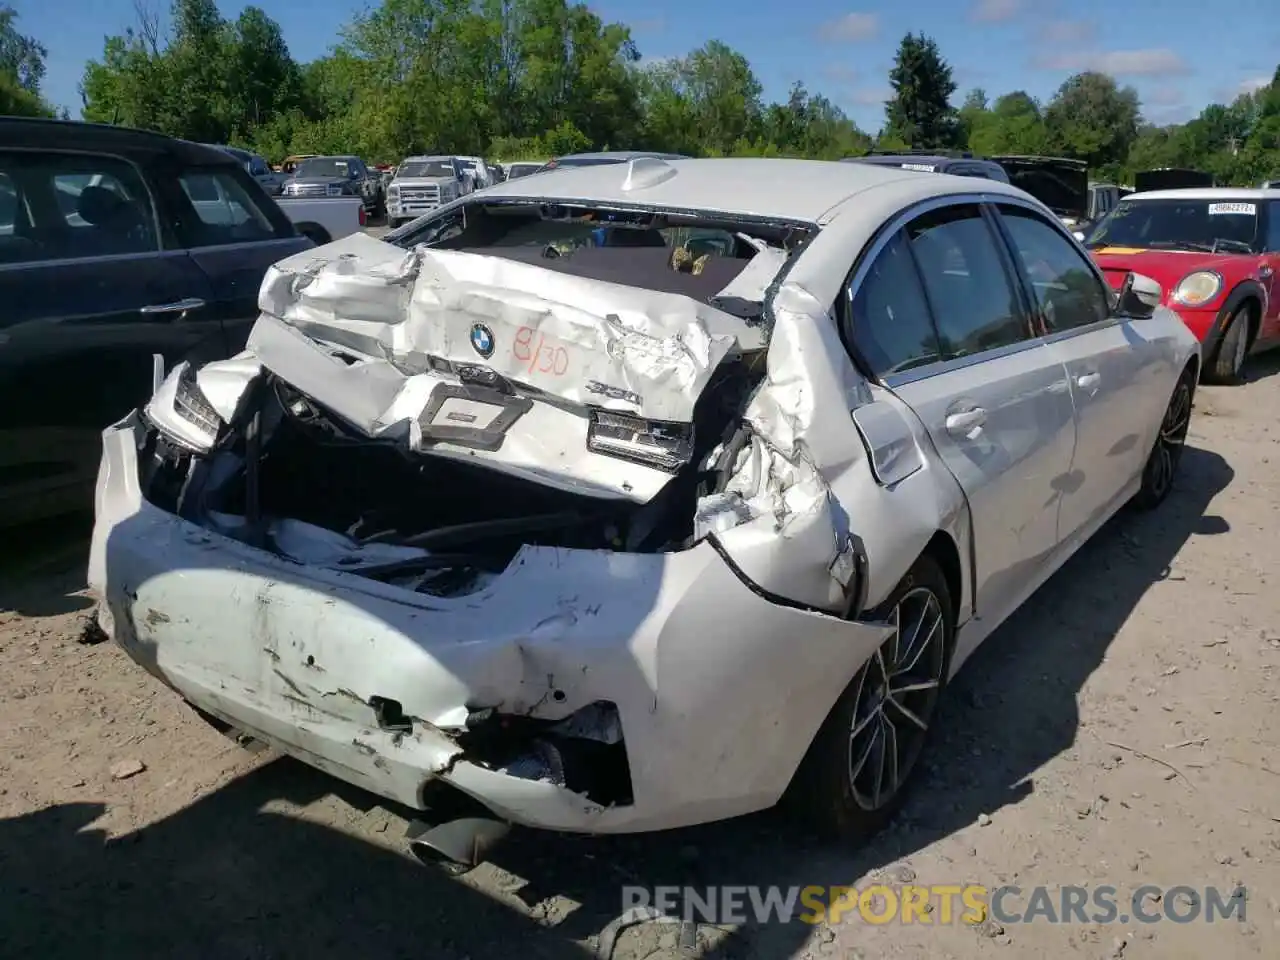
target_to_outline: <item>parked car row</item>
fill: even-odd
[[[1123,505],[1156,508],[1173,488],[1200,379],[1237,379],[1247,353],[1280,343],[1280,190],[1197,187],[1121,193],[1058,158],[873,157],[851,162],[685,158],[640,151],[561,156],[524,173],[460,155],[407,157],[389,181],[354,156],[301,158],[280,202],[268,197],[249,156],[117,127],[0,119],[0,293],[14,305],[0,323],[0,524],[82,505],[96,476],[96,520],[89,570],[102,630],[223,732],[264,742],[399,804],[439,810],[451,794],[489,812],[412,834],[421,850],[467,866],[511,824],[594,834],[666,829],[788,804],[809,827],[844,838],[869,837],[892,817],[913,778],[948,681],[978,646]],[[309,240],[290,204],[365,206],[379,189],[397,231]]]
[[[927,175],[869,164],[753,159],[664,159],[642,154],[622,163],[568,163],[468,193],[380,240],[363,234],[277,261],[262,284],[259,318],[240,357],[173,369],[145,406],[105,431],[90,574],[105,632],[222,731],[261,741],[401,805],[447,811],[452,797],[488,812],[412,833],[417,848],[467,866],[510,824],[591,834],[658,830],[739,815],[784,801],[809,828],[861,840],[889,821],[913,780],[948,681],[984,640],[1125,503],[1153,509],[1169,495],[1180,461],[1202,361],[1201,346],[1150,278],[1130,272],[1117,284],[1047,205],[1003,181]]]

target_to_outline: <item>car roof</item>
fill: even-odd
[[[556,158],[558,161],[571,160],[597,160],[612,159],[622,161],[643,157],[653,157],[661,159],[692,159],[684,155],[658,151],[632,150],[619,151],[582,152],[562,155]]]
[[[404,158],[400,163],[419,162],[427,162],[435,160],[440,160],[451,161],[459,158],[454,155],[415,155]]]
[[[1197,200],[1280,200],[1280,189],[1216,187],[1203,187],[1201,188],[1185,188],[1149,191],[1129,194],[1125,199],[1129,201],[1140,200],[1174,200],[1178,199]]]
[[[865,156],[844,158],[841,162],[864,163],[892,166],[908,163],[942,165],[972,163],[993,163],[984,157],[956,157],[939,154],[925,154],[903,153],[901,154],[870,154]]]
[[[791,159],[757,158],[718,158],[662,160],[675,174],[652,185],[630,190],[624,187],[631,165],[607,165],[556,167],[532,180],[509,181],[487,189],[482,196],[487,201],[509,197],[626,205],[636,204],[754,216],[793,222],[820,223],[825,215],[854,194],[906,180],[929,184],[921,187],[931,195],[974,193],[975,185],[971,178],[950,178],[883,165]],[[1022,193],[998,181],[981,181],[983,192]]]
[[[186,163],[206,165],[226,165],[239,163],[235,158],[220,148],[170,137],[157,132],[107,124],[37,118],[18,118],[0,117],[0,145],[32,149],[59,149],[120,154],[170,155]]]
[[[221,150],[243,160],[248,160],[255,156],[252,152],[244,149],[228,145],[210,144],[202,144],[208,146],[214,149]]]

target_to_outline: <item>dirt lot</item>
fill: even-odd
[[[1246,919],[1191,924],[871,925],[852,919],[835,925],[699,926],[697,952],[706,957],[982,957],[1205,958],[1280,956],[1280,591],[1280,502],[1279,363],[1256,364],[1252,382],[1238,389],[1202,389],[1178,491],[1155,515],[1121,517],[1091,543],[969,663],[949,693],[928,772],[896,828],[865,850],[823,849],[794,834],[774,815],[657,837],[604,840],[521,835],[470,876],[452,880],[405,857],[401,815],[290,760],[246,753],[211,730],[110,645],[80,646],[82,549],[76,524],[6,536],[0,592],[0,952],[10,956],[359,957],[505,958],[513,955],[590,958],[602,929],[619,911],[622,884],[864,884],[874,877],[928,884],[1114,885],[1122,908],[1138,885],[1247,888]],[[627,960],[681,956],[675,925],[650,924],[623,931],[613,955]]]

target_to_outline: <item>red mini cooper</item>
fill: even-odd
[[[1164,305],[1177,312],[1203,344],[1204,378],[1214,383],[1238,382],[1245,359],[1252,352],[1280,344],[1280,190],[1217,188],[1193,188],[1130,194],[1089,233],[1085,243],[1112,285],[1118,288],[1129,270],[1145,275],[1162,285]]]

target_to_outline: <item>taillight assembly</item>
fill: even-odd
[[[592,410],[587,440],[588,450],[632,461],[674,473],[687,464],[693,456],[694,431],[691,423],[656,421],[600,410]]]

